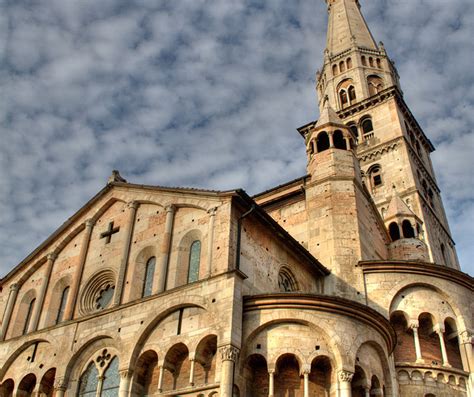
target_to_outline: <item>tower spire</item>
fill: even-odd
[[[366,23],[360,10],[360,5],[358,0],[326,0],[329,16],[327,38],[327,48],[331,56],[334,56],[353,47],[359,47],[371,50],[378,50],[377,45]]]

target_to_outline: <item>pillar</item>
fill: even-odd
[[[309,375],[311,371],[311,366],[306,364],[307,365],[303,365],[302,371],[304,379],[304,397],[309,397]]]
[[[1,332],[0,337],[0,341],[4,340],[6,336],[11,318],[12,313],[17,297],[20,286],[17,284],[10,285],[10,289],[6,307],[3,318]]]
[[[54,391],[55,391],[54,396],[57,397],[64,397],[67,389],[67,385],[64,380],[64,378],[57,378],[56,380],[55,378]]]
[[[83,238],[80,252],[79,257],[79,262],[76,268],[73,279],[65,310],[64,317],[65,321],[69,320],[73,317],[81,280],[86,259],[91,236],[95,221],[91,219],[85,222],[85,230]]]
[[[96,397],[101,397],[102,392],[103,384],[105,377],[103,375],[99,375],[101,376],[98,376],[98,380],[96,392]]]
[[[190,369],[189,382],[190,386],[194,386],[194,381],[195,365],[195,361],[194,354],[192,355],[190,355]]]
[[[354,375],[354,374],[355,373],[343,370],[338,373],[339,385],[339,397],[352,397],[352,391],[351,382]]]
[[[130,394],[131,383],[133,374],[133,371],[129,369],[125,369],[120,371],[119,370],[120,377],[119,392],[118,397],[128,397]]]
[[[350,138],[346,136],[344,136],[345,144],[346,144],[346,148],[347,150],[351,150]]]
[[[211,276],[212,272],[212,258],[213,250],[214,230],[215,220],[217,209],[218,208],[213,208],[208,211],[208,212],[210,216],[209,222],[208,237],[208,245],[207,260],[205,277],[207,278]]]
[[[129,210],[129,214],[127,222],[125,237],[125,242],[123,248],[122,255],[122,259],[116,284],[114,298],[114,306],[120,305],[122,300],[123,290],[129,258],[131,243],[134,227],[136,215],[137,210],[139,206],[139,202],[133,201],[127,204]]]
[[[274,397],[274,377],[275,371],[273,370],[269,370],[269,397]]]
[[[220,395],[222,397],[233,397],[234,373],[234,367],[239,355],[239,349],[231,345],[220,347],[221,359],[222,363],[221,368]]]
[[[438,335],[440,341],[440,345],[442,356],[443,366],[450,367],[452,366],[449,363],[444,337],[444,331],[439,325],[435,330]]]
[[[423,362],[423,361],[420,344],[419,339],[418,328],[419,326],[418,321],[413,321],[410,325],[410,327],[413,331],[415,348],[416,356],[416,362]]]
[[[54,252],[47,255],[46,273],[45,278],[43,281],[35,306],[34,311],[28,332],[35,332],[38,328],[39,321],[43,308],[45,296],[48,288],[52,271],[53,266],[57,256]]]
[[[164,363],[160,363],[162,364],[159,364],[159,371],[158,388],[158,392],[161,393],[163,389],[164,371]]]
[[[334,148],[334,144],[333,133],[332,131],[330,132],[328,132],[329,141],[330,145],[330,148]]]
[[[370,388],[369,386],[366,386],[364,387],[365,397],[370,397]]]
[[[161,254],[161,260],[159,265],[157,268],[158,273],[157,276],[157,289],[154,293],[160,293],[165,291],[167,274],[169,259],[171,248],[171,240],[172,235],[174,218],[175,210],[175,206],[170,205],[165,208],[166,212],[165,231],[163,237],[160,254]]]

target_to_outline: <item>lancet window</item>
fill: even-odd
[[[68,296],[69,292],[69,287],[65,287],[61,295],[61,298],[55,323],[55,324],[59,324],[63,319],[67,301]]]
[[[147,262],[146,264],[144,282],[143,281],[142,297],[146,297],[151,295],[152,293],[154,274],[155,273],[156,259],[155,257],[151,257]]]
[[[191,244],[189,256],[188,273],[188,284],[199,280],[200,259],[201,253],[201,240],[196,240]]]
[[[120,381],[119,368],[119,362],[117,357],[114,357],[109,363],[107,368],[101,377],[96,363],[92,362],[89,364],[87,368],[81,376],[79,382],[78,397],[110,397],[118,395]],[[97,363],[99,367],[105,367],[106,363],[106,357],[98,356]]]
[[[28,307],[28,311],[26,316],[24,325],[23,330],[23,335],[25,335],[28,331],[29,328],[32,315],[36,300],[37,299],[32,299]]]

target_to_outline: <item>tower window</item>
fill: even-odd
[[[415,237],[415,233],[410,221],[406,220],[404,220],[402,224],[402,226],[403,234],[404,238],[413,238]]]
[[[358,129],[356,124],[352,124],[348,125],[349,128],[352,133],[357,140],[358,136]]]
[[[374,75],[368,77],[367,80],[369,91],[369,95],[375,95],[380,92],[384,89],[384,86],[383,79],[378,76]]]
[[[382,68],[381,61],[378,57],[376,61],[377,65],[378,66],[376,67],[381,69]]]
[[[372,167],[369,172],[371,180],[372,188],[375,188],[382,185],[383,183],[381,172],[381,167],[377,165],[377,166]]]
[[[350,86],[348,91],[349,93],[349,99],[351,103],[356,100],[356,92],[354,86]]]
[[[344,61],[341,61],[339,64],[339,70],[341,73],[345,72],[345,65]]]
[[[151,295],[152,293],[153,282],[155,270],[156,258],[152,257],[147,261],[145,271],[145,278],[143,283],[142,296],[142,297],[146,297]]]
[[[339,95],[340,95],[341,106],[343,107],[348,104],[348,99],[347,92],[345,90],[341,90]]]
[[[337,65],[333,65],[332,68],[332,70],[333,76],[337,76],[338,72],[337,74]]]
[[[330,145],[329,138],[327,133],[323,131],[317,137],[317,152],[319,153],[328,149],[329,149]]]
[[[346,62],[347,66],[347,69],[351,69],[352,67],[352,59],[350,58],[348,58]]]
[[[363,56],[362,55],[361,60],[363,66],[367,66],[367,63],[366,58],[367,57]]]
[[[389,233],[392,240],[394,242],[400,239],[400,230],[398,225],[396,222],[392,222],[389,226]]]
[[[338,149],[348,150],[347,149],[346,145],[342,131],[338,130],[336,131],[335,131],[333,135],[333,139],[334,147]]]
[[[364,137],[369,138],[374,129],[373,128],[373,124],[371,119],[369,118],[367,118],[362,121],[362,124],[361,124],[364,135]]]
[[[369,57],[369,64],[371,67],[375,67],[374,66],[373,58],[371,57]]]

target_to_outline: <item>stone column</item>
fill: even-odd
[[[160,363],[159,366],[159,371],[158,388],[158,392],[161,393],[163,389],[164,371],[164,363]]]
[[[12,313],[17,297],[20,286],[17,284],[11,284],[8,298],[7,303],[3,317],[0,337],[0,341],[4,340],[6,336],[11,318]]]
[[[334,148],[335,147],[334,145],[333,132],[331,131],[332,132],[328,132],[329,141],[330,145],[330,148]]]
[[[352,393],[351,382],[354,375],[354,374],[355,373],[343,370],[338,373],[339,385],[339,397],[352,397]]]
[[[275,371],[273,370],[269,370],[269,397],[274,397],[274,377]]]
[[[157,276],[157,290],[153,293],[161,293],[165,291],[169,259],[171,249],[171,245],[173,226],[175,210],[175,206],[170,205],[165,208],[166,212],[165,232],[164,233],[160,252],[161,256],[161,260],[159,265],[157,268],[158,273]]]
[[[450,367],[452,366],[449,363],[444,337],[444,330],[439,326],[437,327],[436,327],[435,331],[438,335],[440,341],[440,345],[442,356],[443,366]]]
[[[190,369],[189,382],[190,386],[194,386],[194,382],[195,364],[195,356],[194,354],[190,354],[190,359],[189,357],[190,363]]]
[[[415,350],[416,354],[416,362],[423,362],[423,361],[420,344],[419,339],[418,330],[419,326],[418,321],[414,321],[410,324],[410,328],[412,329],[414,337]]]
[[[120,377],[119,393],[118,396],[121,397],[128,397],[130,394],[130,390],[133,373],[133,371],[129,369],[126,369],[119,371]]]
[[[365,397],[370,397],[370,387],[368,386],[364,386]]]
[[[99,375],[98,378],[98,380],[96,392],[96,397],[101,397],[102,390],[103,386],[103,382],[105,378],[103,375]]]
[[[67,389],[67,385],[64,380],[64,378],[57,378],[55,381],[54,385],[55,397],[64,397],[65,393]]]
[[[52,269],[57,256],[55,253],[49,253],[47,259],[46,270],[46,274],[39,293],[30,325],[28,332],[33,332],[37,330],[44,303],[45,296],[49,285]]]
[[[309,375],[311,371],[311,366],[306,364],[307,365],[303,365],[302,371],[304,379],[304,397],[309,397]]]
[[[239,349],[231,345],[220,347],[221,359],[222,363],[221,370],[220,393],[220,397],[233,397],[234,373],[234,367],[239,355]]]
[[[79,256],[79,262],[76,268],[73,279],[65,310],[64,317],[64,321],[70,320],[73,316],[78,294],[88,250],[89,245],[91,236],[95,221],[91,220],[87,220],[85,223],[85,229],[83,239]]]
[[[351,150],[350,139],[346,136],[344,136],[345,144],[346,144],[346,148],[347,150]]]
[[[122,255],[122,259],[116,284],[115,288],[114,299],[114,306],[117,306],[121,304],[126,274],[129,258],[132,237],[135,223],[136,213],[139,206],[139,202],[133,201],[127,204],[129,210],[129,214],[126,229],[125,238],[125,242],[123,248]]]
[[[207,260],[205,278],[207,278],[211,276],[212,272],[212,258],[213,250],[214,230],[215,220],[217,209],[218,208],[213,208],[208,211],[208,212],[210,216],[209,222],[208,235],[208,245]]]

